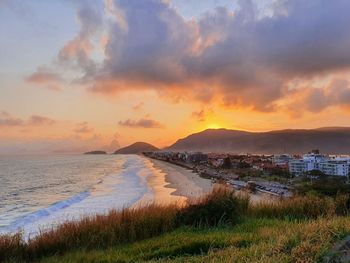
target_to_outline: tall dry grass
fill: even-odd
[[[349,200],[350,200],[348,195],[340,195],[334,198],[330,197],[308,196],[297,196],[293,198],[288,199],[284,199],[277,202],[267,203],[259,203],[254,205],[250,205],[248,211],[248,216],[261,217],[273,218],[288,219],[312,219],[320,217],[327,217],[348,215],[349,211]]]
[[[145,207],[134,209],[125,209],[121,211],[112,211],[105,215],[98,215],[91,217],[86,217],[79,221],[73,221],[64,223],[57,227],[49,231],[44,232],[27,242],[27,253],[28,257],[33,259],[41,257],[45,255],[60,254],[70,250],[79,249],[100,249],[144,239],[159,235],[165,232],[172,231],[175,227],[175,223],[174,219],[178,210],[177,206],[171,206],[149,205]]]
[[[221,223],[236,223],[236,219],[243,212],[240,198],[235,197],[231,190],[224,188],[216,188],[212,193],[186,206],[168,205],[165,206],[152,204],[144,207],[125,209],[121,211],[112,211],[105,215],[98,215],[84,218],[78,221],[72,221],[66,222],[48,231],[43,232],[26,242],[24,242],[21,234],[0,236],[0,262],[11,259],[12,260],[22,259],[29,260],[35,260],[44,256],[60,254],[77,249],[98,249],[110,247],[153,237],[173,230],[178,227],[185,225],[201,226],[212,226]]]
[[[18,261],[19,262],[26,257],[26,248],[27,244],[24,241],[22,237],[22,233],[19,232],[12,235],[6,235],[0,236],[0,262],[4,262],[8,260]]]
[[[312,196],[291,198],[275,203],[253,205],[249,204],[249,198],[236,196],[232,190],[225,188],[215,188],[212,193],[194,202],[182,207],[174,205],[163,206],[154,204],[139,208],[131,208],[120,211],[112,211],[105,215],[98,215],[84,218],[78,221],[72,221],[64,223],[55,228],[41,233],[26,242],[20,233],[9,235],[0,236],[0,262],[9,261],[27,262],[37,260],[46,256],[61,254],[74,250],[95,249],[101,249],[141,240],[160,235],[185,225],[200,227],[210,227],[222,224],[235,224],[247,217],[259,218],[263,217],[296,219],[303,218],[310,219],[320,217],[328,217],[338,215],[347,215],[349,211],[349,196],[339,196],[335,198],[316,197]]]

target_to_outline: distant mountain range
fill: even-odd
[[[250,132],[237,130],[219,129],[210,129],[190,135],[180,140],[164,150],[181,151],[225,152],[240,153],[257,153],[262,154],[285,153],[290,153],[295,154],[308,152],[314,149],[319,149],[322,153],[335,154],[350,154],[350,128],[346,127],[325,127],[327,128],[309,129],[297,129],[281,130],[265,132]]]
[[[137,142],[135,143],[130,145],[126,147],[121,148],[115,151],[114,154],[136,154],[144,152],[152,151],[156,151],[159,150],[158,148],[148,143],[142,142]]]

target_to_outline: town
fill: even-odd
[[[255,192],[261,192],[282,197],[292,196],[295,191],[309,192],[316,189],[327,194],[335,194],[339,191],[349,191],[350,161],[350,156],[327,155],[321,154],[319,150],[313,150],[305,155],[292,155],[288,154],[274,155],[240,154],[218,153],[186,152],[175,152],[167,151],[145,152],[145,156],[179,165],[192,170],[197,173],[202,177],[207,178],[230,185],[237,189],[248,189]],[[326,187],[332,187],[331,191]]]

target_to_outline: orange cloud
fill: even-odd
[[[0,114],[0,126],[7,127],[14,127],[35,126],[48,126],[52,125],[56,123],[56,121],[50,118],[38,115],[33,115],[28,118],[28,120],[25,120],[15,117],[8,113],[4,111],[3,110]]]
[[[144,104],[145,103],[141,102],[137,104],[132,107],[133,110],[137,111],[142,109],[144,105]]]
[[[75,133],[82,134],[89,134],[93,132],[94,130],[94,129],[89,127],[87,122],[82,122],[77,124],[75,129],[74,130]]]
[[[118,122],[119,125],[122,126],[130,128],[164,128],[164,125],[155,120],[143,118],[142,119],[136,120],[127,119],[127,120]]]
[[[25,78],[25,79],[28,83],[41,85],[48,89],[52,90],[57,91],[61,90],[61,87],[59,85],[62,81],[62,77],[56,73],[51,72],[45,68],[39,67],[36,72]]]

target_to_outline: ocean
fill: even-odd
[[[112,209],[120,209],[134,205],[144,197],[152,195],[152,189],[147,182],[147,178],[154,175],[155,171],[148,159],[135,155],[41,155],[39,156],[0,156],[0,233],[9,233],[21,230],[28,236],[36,235],[40,229],[44,230],[66,220],[75,220],[85,216],[104,213]]]

